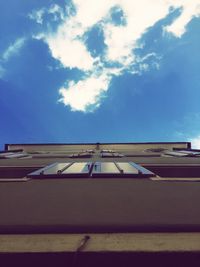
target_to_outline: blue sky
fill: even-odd
[[[200,73],[199,69],[200,61],[200,5],[199,0],[156,0],[152,1],[146,0],[135,1],[125,0],[57,0],[53,1],[49,0],[8,0],[0,2],[0,122],[0,147],[7,143],[90,142],[142,142],[165,141],[192,141],[193,147],[200,147]]]

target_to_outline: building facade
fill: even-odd
[[[22,255],[20,267],[26,255],[35,255],[41,253],[47,254],[66,253],[82,257],[78,266],[94,266],[96,259],[103,253],[106,263],[110,265],[111,254],[117,260],[118,255],[126,255],[134,261],[151,258],[155,262],[162,255],[169,257],[169,252],[175,253],[177,259],[182,252],[181,261],[191,261],[195,254],[196,260],[193,264],[199,264],[200,240],[200,150],[193,150],[189,142],[161,143],[102,143],[80,144],[5,144],[5,150],[0,152],[0,257],[7,261],[9,253],[14,254],[13,259]],[[145,257],[140,258],[140,253],[145,253]],[[70,256],[66,259],[72,264]],[[115,267],[120,262],[116,260]],[[90,258],[93,263],[88,263]]]

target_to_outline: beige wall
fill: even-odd
[[[10,150],[15,149],[22,149],[27,152],[40,151],[50,151],[54,152],[71,151],[75,152],[76,151],[81,151],[89,149],[94,149],[98,146],[95,142],[94,144],[78,144],[54,145],[48,144],[50,145],[12,145],[12,144],[8,146],[9,151]],[[188,143],[186,142],[184,143],[147,143],[141,144],[143,143],[127,144],[119,144],[115,143],[111,144],[99,144],[99,149],[124,150],[133,150],[142,151],[146,149],[157,148],[172,149],[173,147],[178,148],[183,148],[183,149],[188,147]]]

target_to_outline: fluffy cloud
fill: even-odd
[[[84,44],[79,40],[73,39],[75,38],[70,38],[70,34],[64,32],[59,34],[54,37],[55,36],[50,36],[46,38],[46,40],[48,44],[52,54],[52,56],[60,61],[64,67],[74,68],[78,68],[85,71],[90,70],[91,70],[94,62],[94,60],[90,54],[87,50]]]
[[[170,25],[165,28],[166,31],[171,33],[177,37],[180,37],[185,33],[187,24],[191,21],[193,17],[197,17],[200,16],[200,5],[199,0],[188,1],[184,0],[186,1],[177,1],[177,7],[181,7],[182,9],[182,11],[181,16],[180,16]]]
[[[94,107],[99,105],[99,99],[102,93],[107,90],[110,82],[111,78],[108,74],[103,74],[98,77],[92,76],[92,75],[87,78],[76,83],[72,82],[70,82],[68,87],[66,88],[61,88],[60,91],[59,91],[62,97],[60,100],[62,102],[66,105],[70,105],[71,109],[74,111],[78,110],[83,112],[90,109],[91,105],[92,106]]]
[[[55,32],[42,33],[36,37],[45,41],[48,45],[52,56],[60,62],[65,68],[77,68],[85,73],[85,78],[79,81],[67,81],[68,86],[63,87],[59,91],[63,103],[70,106],[73,111],[82,111],[87,112],[89,107],[92,105],[96,107],[100,105],[101,94],[108,90],[111,79],[113,75],[119,75],[126,71],[133,73],[138,73],[138,70],[143,71],[147,71],[149,67],[147,63],[143,59],[139,60],[134,54],[134,50],[138,45],[138,41],[145,32],[152,26],[161,19],[166,17],[169,13],[171,8],[178,8],[182,9],[180,16],[173,21],[172,24],[167,26],[164,30],[173,34],[179,38],[184,33],[187,25],[194,16],[199,16],[200,12],[200,7],[199,0],[187,1],[189,0],[156,0],[152,1],[146,0],[135,1],[125,0],[73,0],[73,4],[76,11],[74,14],[62,15],[62,22]],[[92,56],[85,43],[85,36],[89,30],[98,24],[101,28],[104,34],[104,42],[106,46],[103,53],[98,57]],[[111,13],[114,7],[123,11],[123,19],[124,23],[116,25],[112,19]],[[35,14],[35,19],[42,24],[44,9]],[[53,6],[50,12],[60,12],[59,6]],[[140,66],[134,69],[135,64],[140,64]]]

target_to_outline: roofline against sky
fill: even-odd
[[[109,142],[107,143],[95,142],[91,143],[27,143],[23,144],[19,143],[5,144],[5,150],[8,150],[9,146],[36,146],[40,145],[41,146],[45,146],[49,145],[51,146],[68,145],[91,145],[98,144],[107,145],[120,144],[124,145],[131,144],[137,145],[154,144],[186,144],[188,149],[192,148],[191,147],[191,142],[129,142],[121,143],[115,142],[111,143]]]

